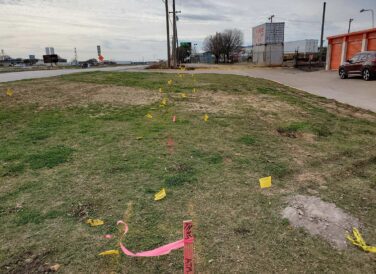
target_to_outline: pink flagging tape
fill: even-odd
[[[179,241],[172,243],[166,245],[155,249],[153,250],[136,253],[134,253],[125,248],[125,247],[121,242],[120,245],[121,249],[125,255],[133,257],[153,257],[165,255],[169,254],[171,251],[179,249],[183,247],[184,247],[184,240],[179,240]]]
[[[187,244],[189,244],[193,243],[193,238],[189,238],[191,239],[184,239],[165,245],[160,247],[153,250],[136,253],[131,252],[131,251],[126,248],[123,243],[120,242],[120,246],[123,253],[128,256],[135,257],[155,257],[169,254],[171,251],[176,250],[182,248]],[[128,231],[128,225],[122,221],[118,221],[116,225],[120,225],[120,224],[124,225],[124,231],[123,235],[125,235]]]

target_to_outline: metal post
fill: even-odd
[[[326,2],[324,2],[323,5],[323,13],[322,20],[321,35],[320,46],[319,61],[321,65],[322,60],[323,50],[323,46],[324,40],[323,42],[324,34],[325,19],[326,11]]]
[[[165,0],[166,19],[166,23],[167,41],[167,64],[168,68],[171,68],[171,57],[170,40],[169,23],[169,13],[168,0]]]

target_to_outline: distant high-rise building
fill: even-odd
[[[54,49],[53,47],[47,47],[45,48],[46,52],[46,55],[51,55],[55,54]]]

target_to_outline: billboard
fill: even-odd
[[[265,39],[266,25],[264,24],[257,26],[253,28],[252,37],[252,43],[254,46],[257,45],[265,44]]]
[[[192,47],[192,43],[190,42],[181,42],[180,45],[180,47],[189,49],[189,51]]]
[[[43,55],[44,64],[45,63],[57,63],[58,61],[58,55],[54,54],[49,54],[51,55]]]
[[[284,35],[285,23],[283,22],[279,22],[275,23],[267,23],[257,26],[252,29],[252,42],[253,46],[271,44],[279,44],[284,43]]]

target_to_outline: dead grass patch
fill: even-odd
[[[221,91],[215,93],[208,91],[202,91],[198,93],[190,95],[191,100],[180,101],[180,104],[187,109],[194,112],[220,113],[227,114],[236,114],[243,113],[245,109],[252,108],[261,113],[270,114],[270,120],[275,119],[274,115],[283,113],[287,114],[298,110],[297,108],[287,103],[263,95],[243,94],[231,94]],[[268,120],[268,115],[262,115],[264,119]]]
[[[323,106],[331,113],[333,113],[339,115],[343,117],[350,117],[364,119],[372,121],[376,121],[376,118],[374,114],[369,111],[359,108],[354,107],[352,106],[339,103],[334,100],[329,100],[331,101],[327,101],[320,103]]]
[[[17,257],[12,261],[2,266],[2,273],[10,273],[14,274],[19,273],[44,273],[55,272],[51,268],[50,264],[44,262],[46,258],[50,252],[47,251],[41,254],[34,254],[29,251],[22,254]]]
[[[149,105],[161,99],[161,94],[143,89],[129,87],[110,85],[93,84],[87,83],[68,83],[64,81],[57,80],[53,81],[43,80],[27,85],[26,84],[18,85],[14,90],[14,95],[11,97],[2,96],[4,97],[0,102],[8,106],[17,105],[38,105],[40,109],[55,107],[66,107],[87,105],[95,103],[101,103],[115,105]]]

